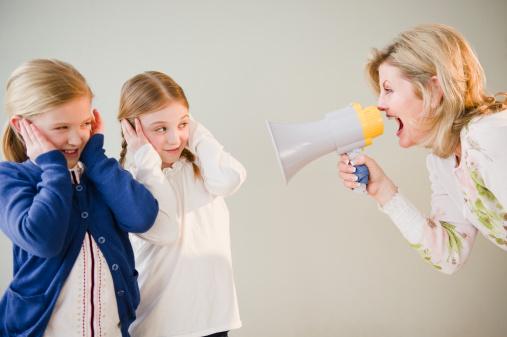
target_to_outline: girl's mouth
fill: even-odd
[[[79,151],[78,149],[73,149],[75,150],[61,150],[64,154],[65,155],[71,157],[76,157],[78,155]]]
[[[176,149],[166,150],[165,151],[170,154],[174,154],[178,153],[179,149],[180,148],[174,148]]]

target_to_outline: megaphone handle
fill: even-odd
[[[354,173],[358,176],[359,180],[364,180],[368,181],[369,179],[369,172],[367,167],[363,163],[363,165],[356,166],[356,173]],[[367,194],[367,189],[366,191],[367,184],[363,182],[359,181],[360,185],[359,187],[352,189],[355,192],[361,194]],[[352,160],[358,156],[361,155],[361,149],[355,149],[351,151],[347,153],[347,154],[351,160]],[[361,176],[357,173],[361,172]]]

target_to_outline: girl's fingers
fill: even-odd
[[[46,152],[56,149],[56,148],[53,143],[48,140],[40,131],[35,125],[31,124],[30,127],[32,130],[34,137],[34,138],[37,142],[37,143],[42,150],[44,152]]]
[[[29,126],[33,134],[33,139],[38,141],[38,142],[42,144],[46,142],[46,141],[45,137],[41,134],[36,126],[32,124],[29,125],[31,126]]]
[[[103,134],[104,132],[104,123],[102,118],[97,109],[95,109],[93,110],[92,119],[92,134],[94,134],[98,133]]]
[[[138,135],[143,133],[142,128],[142,127],[138,118],[135,118],[135,130]]]
[[[97,124],[103,124],[103,120],[100,114],[97,109],[94,109],[93,111],[93,115],[95,120]]]
[[[32,130],[31,130],[29,122],[24,119],[20,121],[20,129],[22,136],[25,141],[25,142],[28,146],[28,142],[30,145],[34,143],[34,138]]]
[[[142,126],[138,118],[135,118],[135,123],[137,136],[144,142],[147,142],[147,137],[146,137],[142,128]]]
[[[123,133],[124,133],[124,136],[131,138],[133,134],[133,129],[129,122],[125,119],[122,119],[121,121]]]

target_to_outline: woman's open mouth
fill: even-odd
[[[399,128],[397,132],[397,136],[400,133],[403,128],[403,123],[400,118],[393,116],[387,116],[388,120],[390,120],[394,119],[398,122]]]

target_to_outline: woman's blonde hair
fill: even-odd
[[[80,97],[87,96],[91,99],[93,95],[83,76],[71,65],[63,61],[44,59],[33,59],[19,66],[12,74],[8,80],[5,101],[5,107],[8,118],[2,140],[2,152],[6,160],[16,162],[23,162],[28,159],[25,144],[22,137],[9,120],[14,116],[20,116],[29,120],[34,117]]]
[[[452,154],[460,143],[460,132],[473,118],[496,112],[507,108],[507,93],[501,92],[494,96],[486,95],[485,78],[484,72],[474,52],[469,44],[457,30],[442,24],[428,23],[416,26],[405,31],[396,36],[391,44],[380,50],[372,49],[365,68],[365,74],[369,85],[376,94],[380,95],[379,72],[379,66],[385,62],[400,69],[405,79],[412,83],[416,95],[423,100],[423,117],[418,123],[419,127],[426,132],[424,136],[418,141],[419,145],[429,148],[435,155],[446,158]],[[438,106],[431,107],[431,102],[434,97],[435,88],[431,81],[432,76],[437,76],[442,90],[442,98]],[[502,101],[496,100],[495,96],[504,96]]]
[[[164,108],[172,102],[176,102],[182,104],[188,109],[189,105],[183,90],[171,77],[160,72],[152,71],[147,71],[131,78],[124,84],[121,90],[119,112],[117,118],[120,122],[123,119],[127,119],[134,129],[135,127],[135,119],[146,113],[157,111]],[[195,177],[201,177],[199,168],[195,163],[195,157],[186,147],[182,152],[181,156],[185,157],[192,163]],[[125,167],[127,148],[127,144],[122,131],[122,148],[119,161],[123,168]]]

